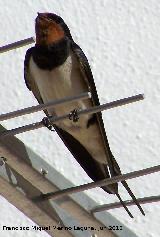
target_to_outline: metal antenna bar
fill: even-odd
[[[10,112],[5,114],[1,114],[0,117],[0,121],[2,121],[13,118],[24,115],[40,111],[51,107],[67,103],[79,100],[80,99],[86,99],[90,97],[92,95],[88,92],[86,92],[75,96],[66,97],[58,100],[51,101],[47,103],[36,105],[38,106],[33,106],[26,108],[15,111]]]
[[[109,210],[122,207],[121,203],[120,202],[116,202],[114,203],[101,205],[96,207],[91,210],[91,213],[93,213]],[[136,200],[140,203],[138,204],[146,204],[155,202],[159,202],[160,200],[160,195],[156,196],[153,196],[141,198],[139,198]],[[126,206],[130,206],[135,205],[137,204],[132,200],[126,200],[128,201],[123,201]]]
[[[131,172],[126,174],[120,175],[102,180],[85,184],[78,186],[65,189],[60,191],[43,194],[39,196],[34,198],[35,201],[41,201],[51,199],[57,199],[62,197],[68,195],[79,192],[94,188],[99,187],[105,186],[111,184],[126,180],[142,176],[156,172],[159,172],[160,170],[160,165],[156,166],[144,169],[137,171]]]
[[[99,106],[95,106],[89,109],[79,111],[78,114],[78,116],[85,114],[90,114],[99,112],[105,110],[120,106],[134,102],[144,99],[144,95],[143,94],[139,94],[134,96],[122,99],[108,103]],[[39,121],[41,122],[38,122],[20,127],[2,132],[0,135],[0,138],[8,136],[12,136],[21,133],[36,129],[43,127],[44,127],[44,125],[43,121]],[[49,118],[49,121],[54,124],[56,124],[56,122],[69,118],[69,114],[64,114],[66,115],[55,117],[57,116]]]
[[[35,42],[34,37],[31,37],[29,38],[15,42],[4,46],[0,47],[0,53],[3,53],[8,51],[11,50],[21,47],[22,47]]]
[[[95,106],[91,108],[84,110],[79,111],[78,115],[89,114],[95,113],[105,110],[112,109],[112,108],[121,106],[131,103],[136,102],[140,100],[143,100],[144,98],[144,94],[139,94],[137,95],[121,99],[108,103],[102,104],[104,105]]]

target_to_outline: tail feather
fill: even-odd
[[[126,181],[123,181],[121,182],[129,194],[132,198],[135,203],[139,209],[141,213],[145,216],[145,214],[141,206],[133,193],[129,187]]]
[[[139,209],[142,214],[145,215],[145,214],[141,206],[133,193],[129,187],[126,181],[124,180],[125,181],[121,181],[122,185],[124,186],[128,193],[131,197],[132,199],[135,203]],[[112,156],[113,167],[112,174],[114,173],[114,177],[116,175],[118,175],[122,174],[119,166],[114,157]],[[123,202],[122,206],[123,204],[123,208],[125,204]],[[117,197],[119,198],[118,195]]]
[[[133,216],[126,205],[123,201],[118,193],[116,195],[118,198],[120,202],[129,215],[131,218],[135,218]]]
[[[108,166],[104,164],[98,162],[94,159],[92,157],[88,152],[80,143],[80,142],[75,139],[72,135],[56,126],[54,126],[55,129],[58,134],[64,143],[68,148],[72,154],[76,159],[81,166],[94,181],[103,180],[101,179],[112,177],[121,174],[120,168],[119,167],[114,157],[111,156],[111,164],[108,171]],[[104,191],[117,195],[118,198],[122,205],[125,209],[131,218],[133,218],[132,214],[130,212],[118,193],[118,185],[119,184],[115,183],[110,185],[101,187]],[[144,216],[144,213],[137,200],[125,181],[122,183]],[[111,172],[109,173],[109,169]]]
[[[133,218],[133,216],[124,202],[120,196],[118,192],[118,190],[116,190],[116,193],[114,189],[111,189],[113,188],[108,186],[104,186],[100,188],[104,189],[103,190],[112,194],[115,194],[119,200],[121,204],[127,212],[130,217]]]

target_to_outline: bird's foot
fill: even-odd
[[[49,129],[51,131],[55,131],[49,117],[44,117],[42,120],[43,125]],[[52,116],[51,115],[51,117],[52,117]]]
[[[73,122],[77,122],[79,120],[78,111],[79,110],[76,109],[72,110],[69,114],[69,119],[73,121]]]

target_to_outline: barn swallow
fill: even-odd
[[[121,171],[110,149],[103,122],[101,111],[93,115],[88,114],[84,115],[79,118],[75,115],[78,109],[85,109],[90,107],[100,105],[97,92],[92,73],[87,59],[81,48],[75,43],[68,27],[60,16],[52,13],[39,13],[35,21],[36,42],[35,46],[27,50],[24,63],[24,76],[26,85],[32,92],[39,103],[45,103],[49,101],[79,94],[87,91],[91,93],[91,98],[57,106],[44,111],[48,117],[53,116],[60,116],[72,111],[72,116],[68,119],[52,124],[55,130],[74,157],[92,180],[96,181],[115,176],[121,174]],[[118,192],[118,183],[101,187],[106,192],[116,195],[127,212],[133,218],[131,213],[121,198]],[[143,210],[136,198],[125,181],[121,182],[140,210],[143,215],[145,215]]]

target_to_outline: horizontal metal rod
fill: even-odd
[[[80,116],[86,114],[90,114],[99,112],[105,110],[120,106],[124,105],[144,99],[144,95],[142,94],[138,94],[140,95],[137,95],[122,99],[108,103],[99,106],[95,106],[88,109],[78,111],[78,116]],[[8,136],[12,136],[21,133],[36,129],[43,127],[44,127],[44,123],[41,121],[39,122],[38,122],[20,127],[2,132],[0,135],[0,139],[1,138]],[[62,116],[54,116],[50,118],[49,119],[51,123],[56,124],[56,122],[69,118],[69,114],[66,114]]]
[[[109,210],[122,207],[121,203],[120,202],[117,202],[108,204],[100,205],[96,207],[91,210],[91,213],[93,213]],[[159,202],[160,200],[160,195],[156,196],[153,196],[141,198],[138,198],[137,200],[139,204],[146,204],[155,202]],[[126,200],[128,201],[123,201],[126,206],[130,206],[135,205],[137,204],[132,200]]]
[[[63,104],[75,101],[82,99],[86,99],[92,96],[91,95],[89,92],[85,92],[80,94],[79,95],[67,97],[60,99],[48,102],[48,103],[41,104],[34,106],[29,107],[7,113],[3,114],[0,115],[0,121],[2,121],[13,118],[24,115],[36,112],[52,107]]]
[[[144,98],[144,94],[139,94],[134,96],[133,96],[117,100],[112,102],[106,103],[102,105],[98,106],[95,106],[85,110],[81,110],[78,115],[89,114],[95,113],[106,110],[121,106],[131,103],[136,102],[140,100],[143,100]]]
[[[11,50],[21,47],[22,47],[35,42],[34,37],[31,37],[29,38],[15,42],[4,46],[0,47],[0,53],[3,53],[8,51]]]
[[[62,197],[68,195],[79,192],[94,188],[104,186],[122,181],[138,177],[142,176],[156,172],[159,172],[160,170],[160,165],[159,165],[157,166],[156,166],[144,169],[137,171],[131,172],[126,174],[120,175],[110,178],[109,178],[95,182],[90,182],[92,183],[85,184],[75,187],[68,188],[60,191],[43,194],[39,196],[34,198],[35,201],[41,201],[51,199],[57,199]]]

